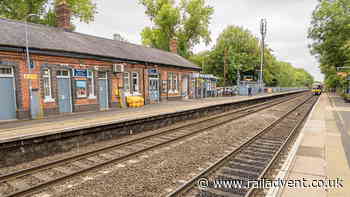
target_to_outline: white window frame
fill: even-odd
[[[134,94],[138,94],[140,92],[139,81],[139,73],[137,72],[132,72],[131,75],[131,83],[132,93]],[[136,79],[137,83],[136,82],[136,87],[137,91],[134,90],[134,79]],[[134,74],[136,74],[136,77],[134,77]]]
[[[131,88],[130,83],[131,85],[130,80],[130,73],[128,72],[124,72],[123,75],[123,81],[124,91],[128,93],[131,93]],[[128,85],[128,89],[126,89],[125,85],[127,84]],[[127,78],[126,76],[127,74]]]
[[[178,93],[179,88],[178,85],[179,85],[178,81],[178,77],[177,73],[175,73],[173,74],[174,88],[174,92],[177,93]]]
[[[88,70],[88,77],[87,75],[88,80],[91,80],[91,83],[89,87],[89,94],[88,98],[91,99],[95,99],[97,98],[95,92],[95,75],[93,70]],[[90,90],[91,87],[91,92]]]
[[[173,74],[175,73],[171,72],[168,72],[168,76],[167,83],[168,81],[168,86],[169,90],[168,88],[168,93],[173,93],[174,92],[173,89]]]
[[[56,78],[70,78],[70,74],[68,70],[57,70],[56,72]],[[58,75],[57,73],[60,72],[67,72],[67,75]]]
[[[44,85],[43,83],[44,88],[44,101],[45,103],[50,102],[54,102],[55,100],[52,96],[52,89],[51,74],[51,70],[49,69],[44,69],[43,79],[44,79],[43,81]],[[45,95],[46,94],[45,79],[46,78],[48,79],[48,83],[49,95]],[[47,74],[44,73],[47,71]]]
[[[14,77],[14,71],[12,67],[0,66],[0,68],[10,69],[11,70],[11,74],[1,74],[0,72],[0,77]]]

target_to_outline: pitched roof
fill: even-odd
[[[51,50],[84,54],[127,60],[169,65],[187,68],[200,69],[198,66],[177,54],[157,49],[115,40],[88,35],[74,32],[68,32],[58,28],[50,27],[43,25],[28,23],[29,43],[29,47],[31,48],[43,50]],[[6,46],[25,47],[25,26],[24,22],[0,18],[0,45]]]

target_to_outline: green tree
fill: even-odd
[[[256,69],[259,64],[259,43],[258,39],[253,36],[249,31],[240,27],[234,26],[228,26],[219,36],[216,43],[214,47],[208,56],[207,67],[205,70],[206,72],[211,73],[222,78],[224,77],[224,64],[226,59],[227,69],[227,80],[226,85],[232,85],[236,80],[237,72],[238,68],[242,74],[249,75],[254,75]]]
[[[153,26],[144,28],[141,34],[142,38],[142,43],[145,45],[169,51],[169,44],[171,39],[176,39],[178,43],[178,51],[181,56],[188,57],[192,54],[192,50],[195,45],[200,43],[203,40],[207,45],[211,41],[209,27],[211,17],[214,11],[212,7],[206,5],[204,0],[181,0],[179,4],[177,5],[174,0],[139,0],[140,3],[145,6],[146,10],[145,12],[153,24]]]
[[[340,83],[338,83],[333,80],[337,80],[335,69],[336,67],[349,66],[350,63],[349,58],[350,47],[349,43],[350,27],[350,0],[320,0],[319,3],[313,13],[311,25],[309,29],[308,37],[314,41],[310,46],[311,53],[317,57],[320,63],[321,72],[325,73],[326,81],[326,85],[333,87]]]
[[[215,45],[212,50],[199,53],[189,58],[198,65],[202,65],[202,68],[205,73],[213,74],[223,79],[224,75],[224,63],[226,58],[227,68],[227,76],[226,85],[231,85],[236,84],[238,69],[242,78],[243,75],[252,75],[256,81],[258,78],[258,72],[260,68],[260,44],[258,38],[254,37],[249,30],[236,26],[228,26],[219,36]],[[264,66],[263,70],[264,82],[269,86],[282,86],[286,87],[297,86],[307,86],[311,85],[313,81],[313,77],[303,69],[297,69],[288,63],[278,61],[272,54],[272,50],[266,47],[264,50]]]
[[[30,14],[36,14],[41,17],[31,17],[27,20],[34,23],[39,23],[54,26],[56,25],[56,15],[54,11],[55,4],[63,0],[0,0],[0,16],[3,17],[16,20],[23,20]],[[67,3],[72,10],[73,18],[76,18],[86,23],[92,22],[96,13],[96,6],[92,0],[66,0]]]

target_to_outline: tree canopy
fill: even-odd
[[[23,20],[30,14],[35,14],[41,17],[32,17],[28,18],[28,21],[38,23],[54,26],[56,25],[56,15],[54,10],[55,4],[62,0],[0,0],[0,16],[3,17],[16,20]],[[66,0],[67,4],[72,9],[73,18],[76,18],[86,23],[92,22],[96,13],[96,5],[90,0]]]
[[[337,75],[336,67],[350,66],[350,0],[320,0],[319,3],[313,12],[311,25],[309,29],[308,37],[313,41],[310,47],[311,53],[317,57],[320,63],[321,72],[325,74],[325,81],[327,86],[334,87],[341,83],[340,79]]]
[[[260,67],[260,44],[259,39],[253,36],[249,30],[236,26],[228,26],[219,36],[215,45],[212,50],[203,52],[193,55],[190,59],[200,65],[201,65],[204,72],[213,74],[222,78],[224,77],[224,65],[226,60],[227,68],[227,85],[234,85],[237,79],[237,73],[239,69],[241,77],[245,75],[253,76],[254,79],[257,80]],[[263,73],[264,81],[267,85],[276,86],[310,86],[313,82],[313,77],[303,69],[299,68],[295,68],[289,63],[278,61],[272,53],[271,49],[265,47],[264,52],[265,55]]]
[[[193,47],[203,41],[207,44],[211,41],[209,27],[211,17],[214,11],[212,7],[206,5],[204,0],[181,0],[177,5],[174,0],[139,0],[140,3],[145,6],[146,10],[145,12],[153,24],[153,26],[144,28],[141,34],[142,38],[142,42],[144,45],[169,51],[169,44],[171,39],[176,39],[178,43],[178,53],[182,56],[187,57],[191,55]]]

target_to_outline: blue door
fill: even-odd
[[[70,83],[70,79],[68,78],[58,78],[58,93],[59,111],[61,113],[72,112],[71,101]]]
[[[108,84],[107,79],[99,79],[99,100],[100,108],[101,110],[105,110],[108,109]]]
[[[188,99],[188,93],[189,89],[188,86],[188,76],[183,76],[182,81],[182,97]]]
[[[32,90],[31,95],[31,118],[35,119],[40,118],[40,95],[38,90]]]
[[[14,84],[13,77],[1,77],[0,75],[0,101],[1,105],[0,106],[0,120],[6,120],[15,119],[16,117],[16,105],[14,89]]]
[[[149,81],[149,95],[150,101],[151,103],[155,103],[159,102],[159,79],[157,78],[150,78]]]

